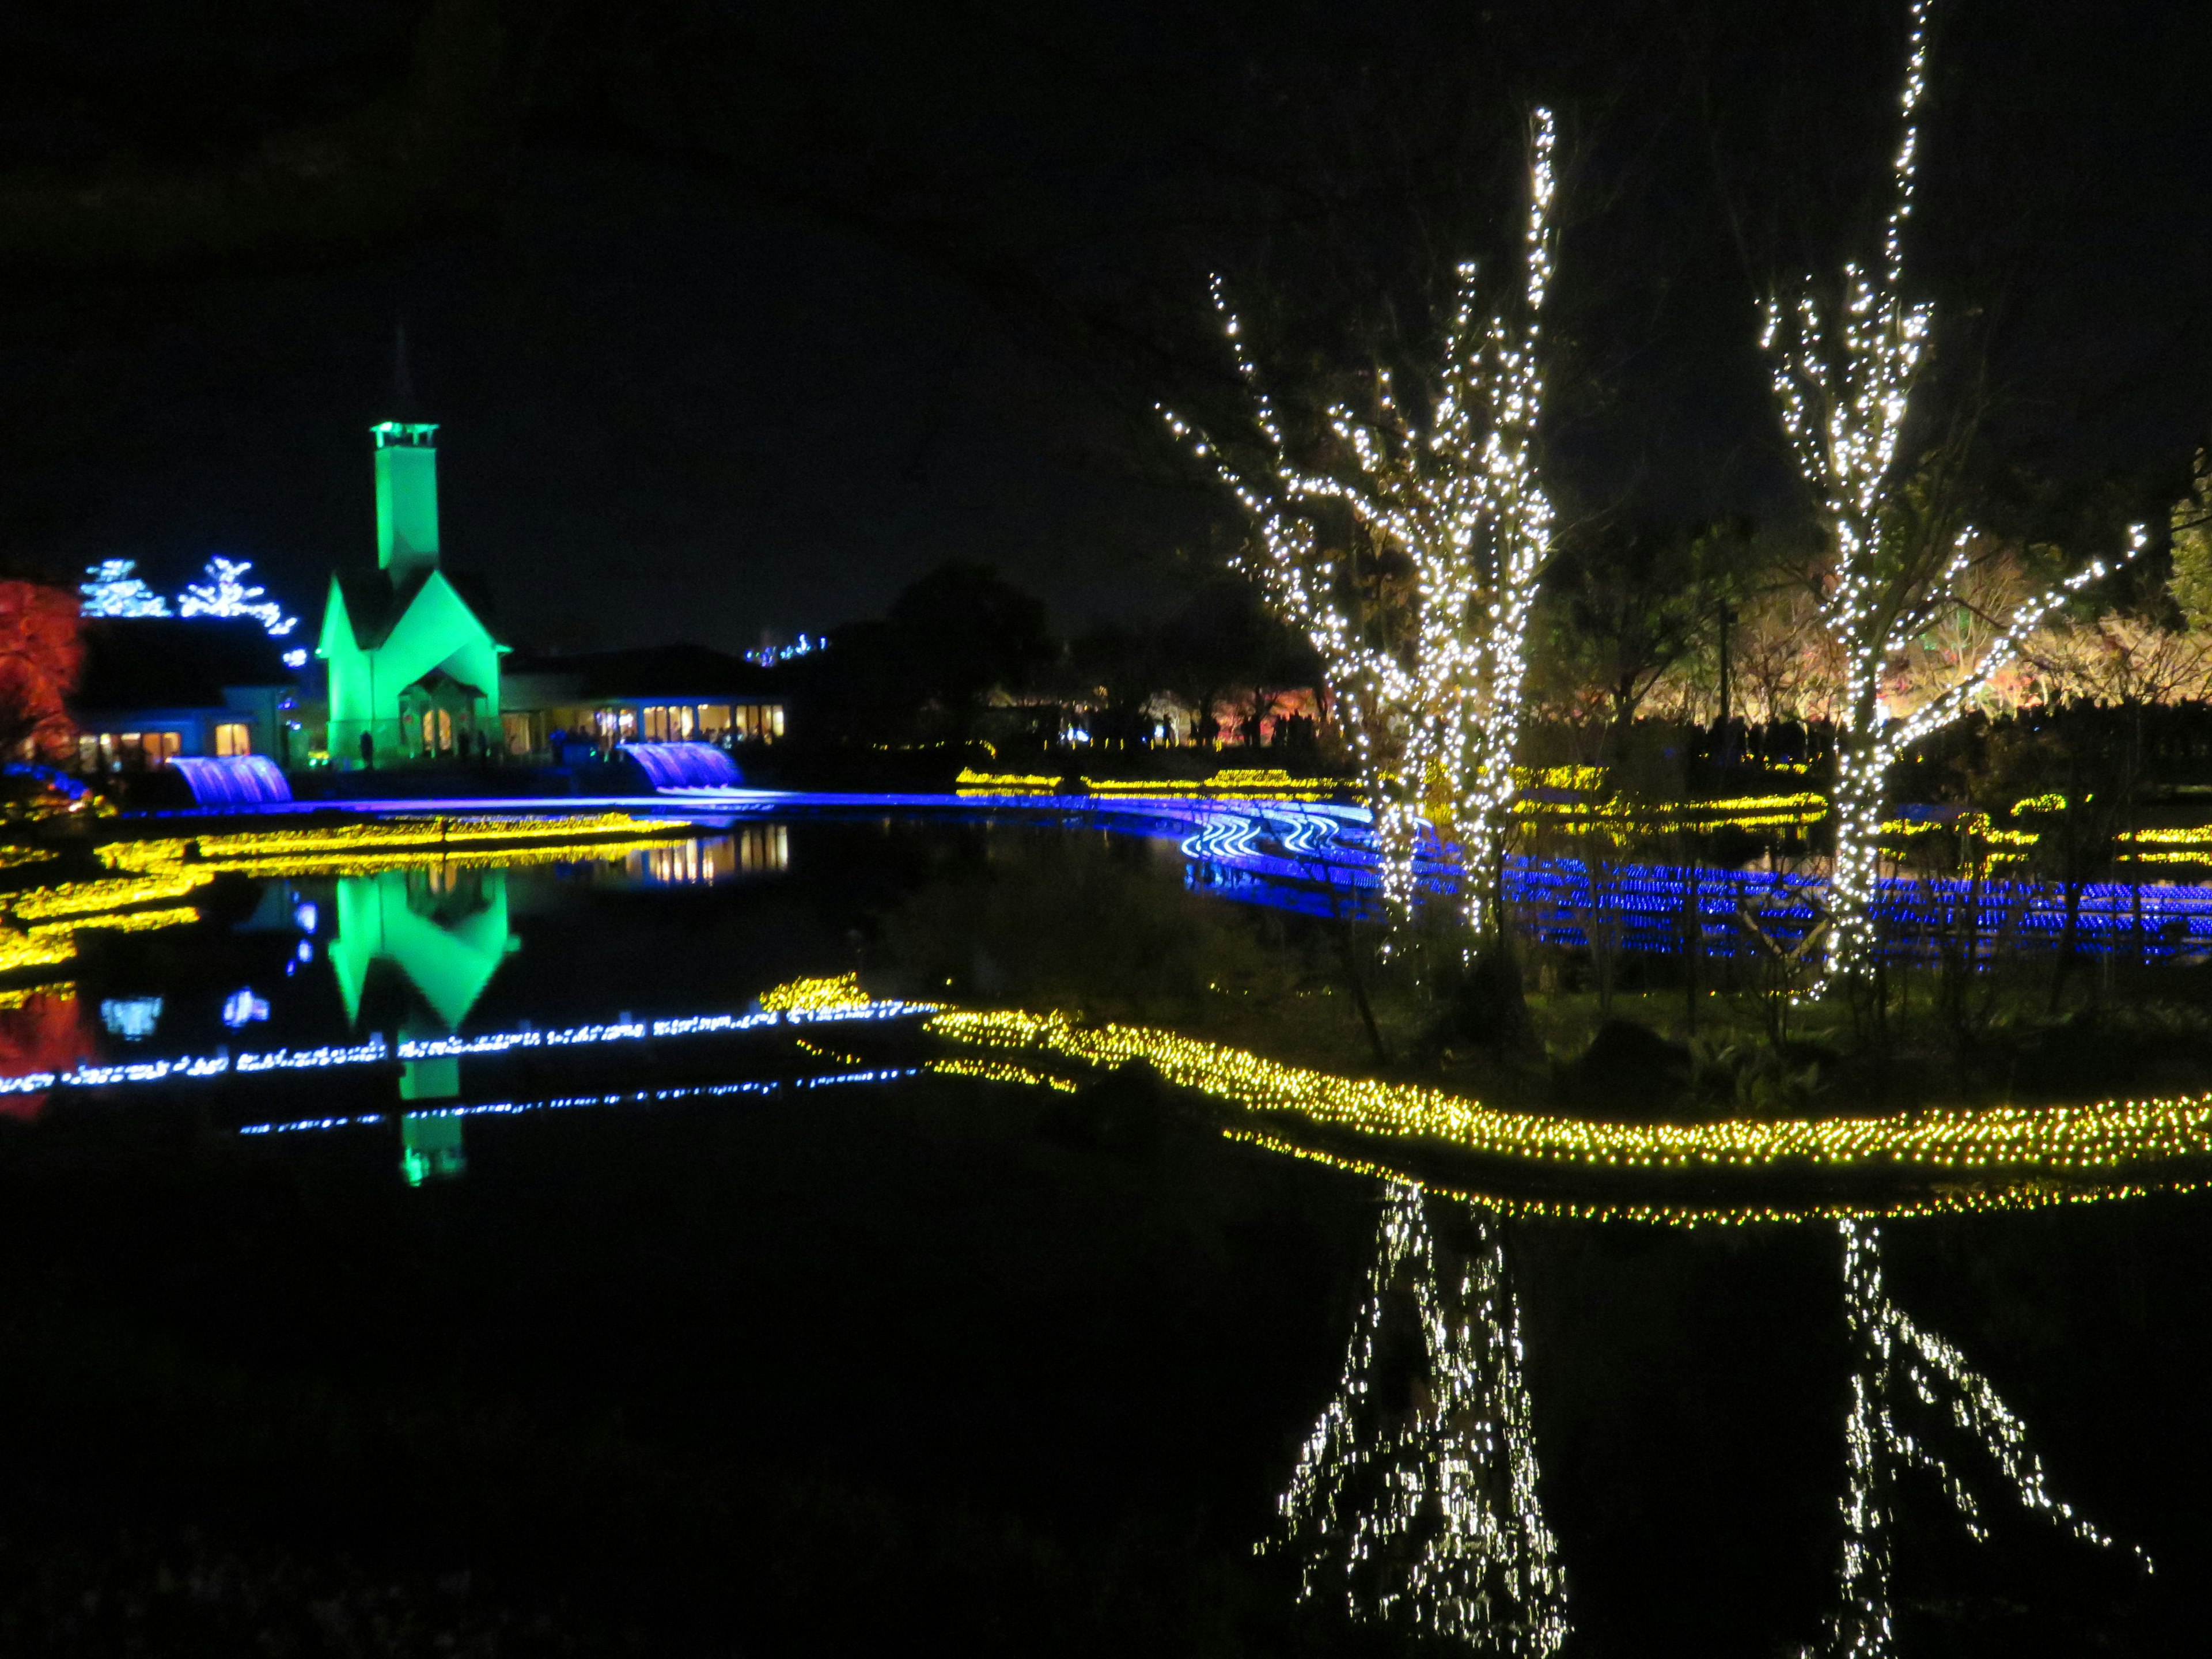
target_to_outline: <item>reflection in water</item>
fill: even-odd
[[[707,885],[732,876],[780,872],[789,867],[789,833],[786,823],[748,823],[723,836],[704,837],[655,846],[629,856],[620,866],[625,876],[659,885]]]
[[[410,1186],[419,1186],[427,1179],[442,1179],[458,1176],[465,1172],[466,1165],[462,1115],[450,1110],[404,1113],[401,1121],[402,1170]]]
[[[431,869],[396,869],[375,875],[340,877],[337,894],[337,934],[327,950],[350,1023],[358,1021],[363,987],[372,963],[381,961],[395,964],[449,1032],[460,1025],[514,944],[509,932],[506,869],[445,866]]]
[[[445,865],[339,878],[337,896],[337,932],[327,951],[350,1020],[356,1022],[370,967],[381,961],[395,965],[418,994],[430,1017],[411,1012],[400,1024],[403,1054],[410,1042],[449,1036],[463,1023],[507,954],[519,945],[509,929],[507,875],[503,868]],[[403,1115],[401,1167],[410,1184],[460,1174],[465,1168],[459,1119],[433,1113]],[[459,1057],[445,1054],[404,1060],[398,1092],[403,1101],[452,1099],[460,1093]]]
[[[1881,1228],[1870,1220],[1841,1222],[1846,1310],[1855,1351],[1851,1403],[1846,1421],[1847,1490],[1842,1505],[1845,1529],[1838,1607],[1829,1622],[1828,1653],[1870,1659],[1893,1651],[1890,1586],[1892,1556],[1887,1529],[1893,1507],[1893,1461],[1931,1472],[1977,1541],[1988,1537],[1975,1497],[1933,1441],[1945,1422],[1972,1437],[1994,1462],[2023,1505],[2048,1516],[2086,1542],[2109,1548],[2114,1540],[2051,1494],[2040,1458],[2027,1447],[2026,1427],[1984,1376],[1969,1368],[1960,1351],[1943,1339],[1921,1329],[1887,1296],[1881,1261]],[[1932,1419],[1917,1433],[1905,1419],[1917,1407]],[[2151,1559],[2138,1546],[2134,1551],[2148,1571]]]
[[[1474,1241],[1464,1254],[1435,1239],[1419,1187],[1389,1182],[1368,1296],[1354,1328],[1338,1391],[1315,1425],[1280,1506],[1287,1545],[1301,1553],[1303,1597],[1340,1576],[1352,1617],[1396,1618],[1491,1652],[1550,1655],[1567,1637],[1565,1582],[1556,1541],[1541,1516],[1516,1310],[1493,1218],[1480,1208],[1470,1209]]]

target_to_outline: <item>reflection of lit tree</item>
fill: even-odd
[[[1317,1421],[1280,1504],[1286,1545],[1301,1557],[1303,1595],[1340,1586],[1353,1617],[1395,1618],[1493,1653],[1550,1655],[1567,1636],[1565,1577],[1536,1494],[1537,1472],[1516,1308],[1495,1227],[1483,1212],[1474,1211],[1475,1243],[1463,1255],[1437,1243],[1419,1187],[1395,1182],[1389,1186],[1367,1297],[1354,1329],[1337,1393]]]
[[[1539,110],[1533,134],[1520,320],[1478,318],[1474,266],[1464,264],[1425,426],[1397,399],[1389,371],[1377,374],[1370,408],[1330,407],[1316,462],[1296,458],[1275,404],[1262,387],[1238,320],[1216,293],[1237,366],[1251,393],[1266,465],[1243,467],[1178,418],[1170,424],[1214,465],[1258,527],[1252,570],[1284,618],[1311,639],[1356,748],[1384,854],[1384,890],[1401,915],[1413,903],[1413,858],[1424,816],[1462,848],[1472,921],[1479,928],[1492,919],[1516,747],[1524,716],[1527,641],[1540,568],[1550,548],[1553,508],[1537,477],[1534,447],[1542,396],[1536,331],[1552,274],[1553,119]]]
[[[1968,1367],[1960,1352],[1941,1337],[1923,1330],[1888,1298],[1881,1266],[1880,1227],[1874,1223],[1846,1219],[1841,1224],[1846,1310],[1855,1350],[1850,1407],[1846,1420],[1847,1492],[1842,1504],[1844,1533],[1839,1607],[1831,1622],[1827,1650],[1834,1656],[1866,1659],[1892,1652],[1890,1522],[1893,1505],[1893,1463],[1930,1472],[1977,1541],[1987,1538],[1978,1501],[1931,1437],[1947,1423],[1979,1443],[2026,1508],[2045,1515],[2085,1542],[2109,1548],[2114,1540],[2051,1494],[2040,1459],[2027,1447],[2026,1427],[1985,1378]],[[1929,1421],[1917,1428],[1907,1419],[1916,1409]],[[2150,1559],[2138,1547],[2136,1553],[2148,1571]]]

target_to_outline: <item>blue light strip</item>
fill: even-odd
[[[413,1110],[258,1123],[240,1127],[235,1133],[243,1137],[322,1132],[388,1125],[403,1116],[512,1116],[540,1112],[726,1097],[733,1096],[773,1097],[786,1092],[849,1085],[872,1085],[903,1080],[921,1074],[918,1066],[821,1074],[793,1079],[669,1087],[592,1095],[558,1097],[533,1101],[507,1101],[448,1106],[425,1106]]]
[[[1233,899],[1309,915],[1377,916],[1378,860],[1365,809],[1326,803],[1233,802],[1187,797],[965,796],[939,793],[823,793],[732,789],[636,797],[301,803],[252,811],[274,815],[338,807],[371,817],[438,812],[564,816],[586,809],[629,808],[723,828],[757,817],[804,817],[904,811],[980,823],[1004,818],[1073,824],[1176,839],[1191,863],[1189,884]],[[1625,863],[1605,867],[1603,914],[1626,948],[1662,954],[1681,950],[1694,883],[1698,933],[1704,951],[1722,956],[1751,950],[1736,910],[1747,903],[1770,937],[1786,945],[1802,938],[1824,883],[1773,872]],[[1875,905],[1886,953],[1897,960],[1936,961],[1947,934],[1964,933],[1964,911],[1973,905],[1978,955],[1999,946],[2041,951],[2056,948],[2066,930],[2064,896],[2053,887],[2015,879],[1973,884],[1960,878],[1885,878]],[[2081,890],[2075,908],[2076,948],[2090,953],[2136,950],[2155,960],[2212,952],[2212,889],[2095,882]],[[1580,859],[1510,860],[1505,871],[1506,898],[1546,942],[1586,946],[1585,914],[1595,911],[1590,868]],[[1449,850],[1426,831],[1414,864],[1417,890],[1442,899],[1455,895],[1461,874]]]
[[[0,1095],[214,1078],[234,1070],[241,1074],[376,1064],[395,1057],[402,1060],[500,1054],[514,1050],[737,1033],[784,1024],[793,1026],[893,1019],[937,1012],[934,1004],[879,1001],[845,1007],[683,1017],[665,1019],[593,1024],[544,1031],[530,1029],[468,1037],[408,1038],[393,1049],[379,1033],[357,1046],[191,1056],[0,1078]]]

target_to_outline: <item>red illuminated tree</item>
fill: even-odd
[[[75,731],[67,701],[76,684],[82,661],[78,596],[65,590],[27,580],[0,580],[0,756],[63,759],[74,744]]]

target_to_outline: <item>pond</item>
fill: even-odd
[[[1115,1069],[1067,1034],[1012,1045],[921,1008],[1091,1006],[1139,1026],[1237,1033],[1248,1003],[1317,1054],[1358,1025],[1313,971],[1328,949],[1322,846],[1160,818],[932,817],[848,802],[841,810],[731,817],[645,845],[344,861],[191,878],[189,918],[77,933],[67,988],[11,994],[0,1013],[0,1261],[5,1263],[0,1651],[797,1655],[928,1645],[1005,1653],[1990,1654],[2183,1651],[2204,1620],[2212,1443],[2197,1431],[2212,1347],[2212,1200],[2183,1178],[2061,1187],[1771,1185],[1737,1205],[1727,1176],[1648,1171],[1635,1189],[1486,1180],[1208,1107],[1206,1066],[1281,1092],[1325,1085],[1221,1047]],[[1293,902],[1238,904],[1269,879]]]

